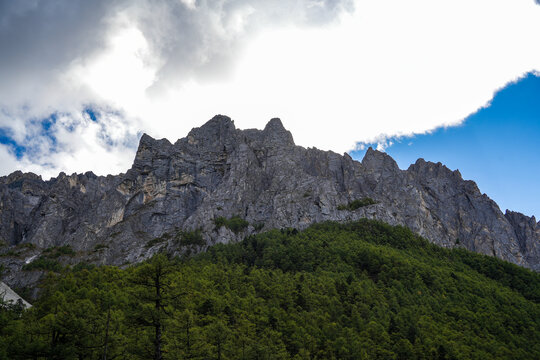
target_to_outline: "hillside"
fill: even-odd
[[[83,261],[96,264],[120,265],[142,261],[163,250],[175,255],[183,255],[187,249],[181,240],[184,233],[197,232],[196,247],[190,247],[190,252],[199,252],[214,244],[239,241],[246,236],[276,228],[304,229],[312,224],[328,220],[343,222],[367,218],[380,220],[393,225],[403,225],[432,242],[447,248],[457,247],[492,256],[538,271],[540,267],[540,227],[535,218],[512,212],[502,213],[496,203],[480,192],[474,181],[463,180],[459,172],[420,159],[407,170],[401,170],[388,154],[369,149],[361,163],[348,156],[295,145],[291,134],[278,119],[272,119],[263,130],[238,130],[230,118],[219,115],[173,144],[166,139],[156,140],[147,135],[142,136],[133,165],[125,174],[97,176],[92,173],[65,175],[44,182],[38,175],[16,172],[0,179],[0,263],[4,268],[3,281],[12,287],[32,286],[41,276],[38,270],[52,259],[62,264],[75,264]],[[236,226],[225,226],[232,220]]]
[[[274,230],[247,238],[239,243],[213,246],[207,252],[194,257],[167,259],[162,253],[147,261],[122,270],[116,267],[80,264],[51,273],[43,283],[43,293],[30,310],[0,310],[0,359],[60,358],[111,359],[154,358],[158,348],[164,359],[373,359],[538,359],[540,355],[540,275],[507,262],[459,249],[449,250],[431,244],[403,227],[393,227],[373,220],[362,220],[346,224],[324,222],[299,232],[294,229]]]

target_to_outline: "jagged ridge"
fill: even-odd
[[[17,250],[17,244],[30,243],[37,247],[20,250],[19,259],[1,260],[7,268],[6,282],[18,285],[17,273],[23,262],[47,247],[69,245],[78,253],[73,257],[62,257],[65,262],[87,261],[106,264],[119,264],[141,261],[162,248],[174,253],[186,252],[186,247],[177,241],[179,232],[200,229],[206,244],[235,241],[246,235],[265,229],[290,227],[304,228],[313,223],[326,220],[347,221],[365,217],[381,220],[393,225],[402,224],[433,242],[445,247],[461,246],[473,251],[494,256],[536,270],[540,270],[540,225],[535,219],[513,212],[502,213],[496,203],[480,192],[474,182],[462,180],[460,172],[420,159],[406,170],[400,170],[394,160],[384,153],[369,149],[361,162],[354,161],[349,155],[295,146],[291,133],[285,129],[279,119],[272,119],[263,130],[238,130],[230,118],[219,115],[173,144],[166,140],[155,140],[146,134],[142,136],[132,168],[124,174],[102,177],[91,173],[67,175],[63,173],[47,182],[36,175],[16,172],[0,179],[0,240]],[[251,224],[243,231],[237,234],[223,226],[217,230],[213,220],[219,217],[230,218],[235,214]],[[375,199],[378,203],[353,210],[338,210],[339,205],[367,197]],[[190,246],[190,250],[201,251],[205,246]]]

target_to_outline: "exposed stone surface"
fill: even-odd
[[[531,267],[537,271],[540,271],[539,261],[540,257],[540,222],[537,223],[534,216],[530,217],[524,215],[520,213],[507,210],[505,216],[512,226],[515,232],[520,250],[520,252],[524,255],[526,263]]]
[[[313,223],[328,220],[346,221],[366,217],[406,226],[433,242],[445,247],[461,246],[473,251],[494,256],[539,271],[540,267],[540,225],[532,218],[513,212],[502,213],[496,203],[480,192],[474,182],[463,180],[459,172],[450,170],[444,166],[420,159],[407,170],[400,170],[394,160],[384,153],[369,149],[361,162],[354,161],[347,155],[295,146],[291,133],[286,130],[279,119],[272,119],[263,130],[238,130],[230,118],[218,115],[201,127],[193,129],[187,136],[172,144],[167,140],[157,140],[143,134],[132,168],[124,174],[104,177],[91,173],[67,175],[62,173],[56,178],[44,182],[38,175],[18,172],[0,178],[0,242],[7,244],[0,252],[19,248],[18,256],[3,256],[0,261],[5,267],[4,281],[12,285],[21,286],[34,282],[38,275],[19,271],[23,263],[47,247],[69,245],[78,253],[73,258],[63,257],[64,262],[90,261],[95,263],[120,265],[143,260],[161,249],[180,254],[188,249],[179,242],[179,232],[200,229],[207,245],[238,240],[257,231],[285,227],[304,228]],[[237,234],[225,228],[216,229],[213,220],[221,216],[228,218],[237,215],[251,223],[246,230]],[[338,210],[338,206],[365,197],[374,198],[378,203],[352,211]],[[192,246],[188,251],[199,251],[205,248]],[[34,248],[20,246],[25,243],[35,244]]]
[[[16,293],[8,286],[4,283],[0,281],[0,300],[4,303],[11,304],[15,304],[19,303],[24,307],[28,308],[32,306],[32,305],[25,300]]]

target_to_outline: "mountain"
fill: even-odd
[[[35,282],[40,273],[33,270],[53,267],[60,263],[86,262],[119,265],[143,261],[162,249],[174,254],[200,251],[213,244],[239,241],[247,235],[274,228],[306,228],[311,224],[328,220],[343,222],[365,218],[376,219],[394,225],[403,225],[432,242],[447,248],[459,247],[489,255],[538,271],[540,267],[540,223],[522,214],[508,211],[504,215],[495,202],[481,192],[473,181],[463,180],[458,170],[451,171],[440,163],[435,164],[420,159],[406,170],[401,170],[389,155],[369,148],[362,162],[355,161],[348,155],[297,146],[279,119],[272,119],[263,130],[238,130],[229,117],[217,115],[201,127],[193,129],[188,135],[172,144],[167,139],[157,140],[145,134],[141,139],[133,165],[125,174],[97,176],[92,173],[67,175],[63,173],[47,181],[34,174],[18,172],[0,178],[0,242],[4,243],[0,260],[4,268],[4,282],[18,287]],[[23,277],[20,271],[23,267],[28,270]]]

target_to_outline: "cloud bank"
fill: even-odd
[[[343,152],[352,149],[360,143],[385,143],[392,137],[424,133],[440,127],[458,125],[467,115],[488,104],[496,90],[528,73],[540,71],[540,7],[530,0],[493,0],[438,2],[423,0],[400,1],[350,0],[298,0],[285,2],[272,0],[228,0],[206,1],[189,0],[133,1],[35,0],[20,2],[0,1],[0,139],[0,173],[5,174],[19,168],[49,177],[63,171],[69,172],[92,170],[100,174],[124,172],[131,164],[138,137],[143,132],[174,141],[219,112],[231,116],[240,128],[261,127],[272,117],[278,116],[293,133],[298,144]]]

